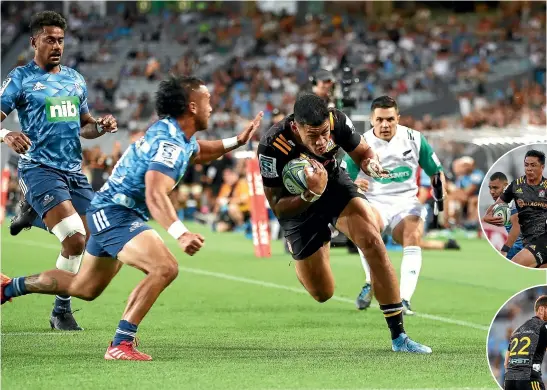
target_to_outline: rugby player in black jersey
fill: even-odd
[[[351,156],[359,167],[374,177],[380,177],[384,172],[371,149],[356,131],[350,119],[341,111],[328,108],[324,100],[310,92],[298,95],[293,113],[273,126],[262,136],[258,150],[258,155],[265,193],[271,208],[279,220],[287,240],[289,249],[294,259],[297,277],[312,297],[319,302],[325,302],[333,296],[335,283],[330,266],[329,255],[331,233],[329,222],[356,244],[370,260],[370,266],[373,277],[375,293],[390,329],[392,338],[392,350],[399,352],[431,353],[431,349],[412,340],[406,335],[403,325],[402,303],[397,279],[381,237],[377,218],[363,195],[340,166],[336,158],[337,151],[341,148]],[[314,171],[305,171],[308,190],[300,195],[291,195],[283,184],[282,175],[283,167],[291,160],[303,156],[310,160]]]
[[[545,390],[541,372],[541,367],[547,346],[547,296],[543,295],[538,298],[535,303],[534,308],[535,315],[513,332],[509,341],[509,346],[505,358],[505,377],[504,390]]]
[[[547,268],[547,230],[546,226],[547,214],[547,180],[543,175],[545,164],[545,154],[537,150],[530,150],[525,154],[524,165],[525,175],[518,178],[511,183],[492,206],[488,208],[486,215],[491,217],[494,205],[501,203],[508,203],[514,200],[518,213],[518,219],[521,229],[521,233],[523,238],[524,248],[513,257],[512,261],[523,266],[541,268]],[[503,224],[502,220],[497,222],[498,226]]]

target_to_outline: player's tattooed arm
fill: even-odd
[[[261,120],[263,116],[263,112],[261,110],[256,116],[243,131],[243,132],[236,136],[229,139],[208,141],[204,140],[198,140],[199,150],[192,160],[193,163],[206,163],[214,161],[225,154],[246,144],[251,139],[253,135],[260,126]]]
[[[312,203],[303,200],[300,195],[290,196],[283,196],[283,188],[279,187],[264,187],[264,192],[272,210],[277,218],[289,218],[297,215],[305,211]]]
[[[80,137],[87,139],[95,139],[107,133],[113,133],[117,131],[117,121],[111,114],[95,119],[88,113],[81,116],[81,126]]]

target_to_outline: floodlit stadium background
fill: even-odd
[[[402,124],[423,132],[439,156],[453,190],[472,172],[454,172],[454,162],[468,155],[482,174],[506,151],[529,142],[547,142],[545,84],[545,3],[536,2],[297,2],[293,1],[209,2],[171,1],[23,2],[1,2],[1,74],[3,80],[13,67],[27,63],[33,56],[28,37],[28,24],[31,14],[45,8],[62,12],[69,22],[62,64],[76,68],[88,82],[90,110],[95,116],[112,112],[118,120],[120,131],[93,141],[84,140],[84,171],[96,191],[101,187],[126,146],[140,137],[154,119],[154,88],[170,72],[196,75],[205,80],[211,92],[214,111],[209,130],[199,136],[210,138],[228,137],[240,131],[258,111],[265,110],[262,131],[290,112],[298,91],[309,88],[309,77],[322,67],[333,71],[336,77],[335,101],[355,100],[355,107],[343,107],[361,133],[369,128],[370,100],[385,93],[398,99]],[[462,239],[463,252],[424,254],[423,280],[418,286],[416,310],[439,317],[472,323],[461,328],[424,317],[407,320],[427,338],[434,324],[440,350],[449,351],[436,361],[416,362],[405,377],[418,379],[400,386],[439,387],[491,385],[484,356],[485,330],[499,305],[521,288],[544,282],[545,276],[515,268],[496,255],[485,241],[477,239],[477,223],[469,220],[463,203],[461,217],[453,223],[430,224],[430,237]],[[203,251],[202,275],[230,275],[237,280],[260,280],[299,288],[280,240],[276,220],[272,219],[272,263],[264,265],[254,258],[248,227],[242,232],[224,233],[212,232],[223,202],[217,195],[228,178],[222,173],[231,168],[243,178],[244,160],[258,144],[255,139],[247,154],[244,149],[208,166],[197,166],[190,170],[172,198],[182,218],[214,244]],[[29,306],[13,305],[4,311],[2,333],[15,335],[2,340],[3,373],[11,385],[28,386],[34,379],[43,386],[48,380],[37,375],[20,376],[19,367],[28,367],[31,360],[16,354],[25,344],[37,343],[57,356],[64,356],[64,342],[35,336],[45,300],[29,298]],[[303,297],[284,297],[280,317],[295,332],[314,329],[306,323],[295,331],[292,324],[299,321],[303,309],[314,320],[331,316],[340,318],[340,328],[373,315],[353,312],[352,303],[363,279],[357,257],[342,250],[333,250],[333,263],[343,308],[328,313]],[[197,278],[195,294],[212,294],[203,306],[211,308],[213,318],[228,305],[246,316],[238,323],[250,334],[265,321],[252,316],[279,302],[268,301],[269,291],[254,291],[252,285],[239,288]],[[41,257],[58,244],[36,229],[10,238],[3,223],[2,270],[9,273],[36,272],[52,265]],[[307,382],[293,382],[288,372],[286,381],[261,382],[258,366],[249,366],[248,377],[230,365],[219,379],[246,377],[248,387],[311,387],[362,386],[361,370],[352,371],[356,358],[342,350],[335,353],[346,363],[324,372],[344,372],[346,376],[329,378],[311,372]],[[16,174],[17,156],[2,144],[0,163],[11,172],[7,213],[13,214],[20,196]],[[180,315],[174,308],[185,310],[180,298],[188,293],[174,283],[165,299],[168,312],[157,311],[164,324],[180,323]],[[454,361],[474,364],[467,383],[450,375]],[[366,342],[384,339],[381,317],[368,324]],[[174,366],[161,380],[186,380],[190,372],[182,370],[179,355]],[[270,335],[269,340],[279,340],[278,349],[300,350],[301,345],[285,339],[285,333]],[[370,386],[394,388],[387,375],[367,376]],[[117,319],[125,295],[112,290],[105,298],[120,303],[111,310]],[[101,301],[86,305],[84,312],[103,318]],[[92,330],[83,335],[85,346],[102,347]],[[15,112],[1,124],[3,128],[20,129]],[[255,356],[252,342],[243,356],[260,364],[262,356]],[[93,380],[99,381],[104,367],[91,365],[85,373],[97,373]],[[332,345],[355,345],[352,333],[348,330],[344,344],[335,338]],[[109,373],[93,386],[116,386]],[[92,323],[97,331],[111,334],[110,324]],[[39,366],[47,371],[56,360],[44,357]],[[227,332],[221,321],[216,321],[211,334]],[[398,268],[400,253],[390,245],[390,255]],[[211,343],[218,346],[235,335],[228,333]],[[313,332],[320,349],[329,343]],[[193,381],[215,380],[205,372]],[[126,280],[121,274],[116,283],[124,291]],[[201,345],[203,334],[195,330],[195,343]],[[65,358],[68,364],[83,358],[77,355]],[[292,352],[286,352],[289,366],[294,367]],[[224,382],[206,382],[212,386],[233,386]],[[134,375],[137,387],[147,379]],[[425,378],[432,371],[439,372],[439,378]],[[206,364],[216,364],[217,353]],[[277,365],[267,360],[265,370]],[[189,304],[185,314],[197,308]],[[238,324],[236,317],[223,319]],[[391,364],[402,364],[385,356]],[[257,303],[245,304],[252,297]],[[274,267],[283,262],[282,271]]]

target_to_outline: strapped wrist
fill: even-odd
[[[236,135],[234,137],[223,139],[222,140],[223,145],[225,150],[231,149],[239,146],[239,143]]]
[[[12,131],[5,129],[1,129],[0,132],[0,142],[3,142],[6,135],[10,133]]]
[[[174,222],[173,222],[167,231],[173,238],[177,240],[185,233],[189,231],[183,223],[179,220],[178,220]]]

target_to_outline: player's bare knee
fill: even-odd
[[[327,290],[316,291],[310,292],[310,294],[317,302],[322,303],[327,302],[334,294],[334,289],[325,289]]]
[[[153,271],[155,275],[163,280],[168,284],[175,280],[178,275],[179,271],[178,265],[176,261],[171,259],[163,262]]]
[[[83,253],[85,249],[86,237],[80,233],[76,233],[70,237],[68,237],[62,242],[62,246],[67,255],[73,256],[78,255]]]

